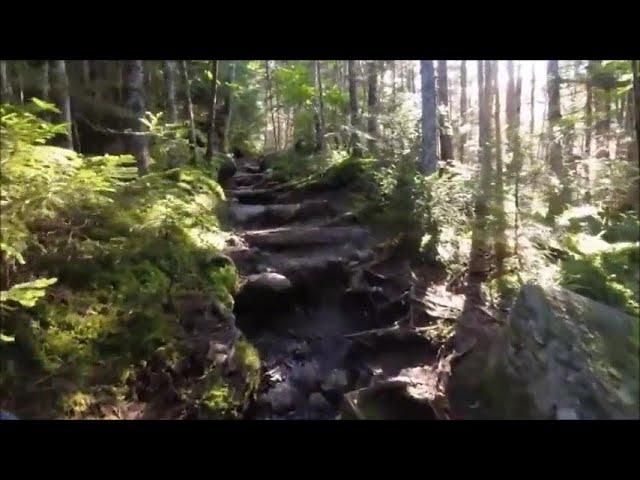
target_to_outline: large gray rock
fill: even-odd
[[[482,380],[480,391],[481,403],[491,418],[522,419],[624,419],[639,418],[639,320],[620,311],[558,287],[543,288],[537,285],[524,285],[513,307],[506,325],[490,351],[486,373]]]

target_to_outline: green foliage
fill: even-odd
[[[140,362],[150,357],[157,349],[180,341],[179,312],[170,306],[179,292],[197,292],[218,298],[230,308],[238,280],[234,266],[213,261],[226,238],[218,224],[215,210],[225,194],[211,176],[215,171],[190,166],[159,171],[138,178],[131,156],[86,158],[71,151],[43,144],[57,129],[28,112],[2,106],[2,202],[1,219],[3,277],[11,281],[0,297],[0,326],[4,345],[0,375],[1,396],[22,395],[25,399],[25,415],[75,415],[89,409],[84,403],[95,389],[109,385],[126,391],[125,380]],[[81,403],[48,384],[59,381],[69,382],[88,395]],[[149,120],[152,128],[158,127],[160,116]],[[40,394],[43,403],[34,400]]]

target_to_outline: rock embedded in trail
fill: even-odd
[[[232,156],[225,156],[220,167],[218,171],[218,181],[220,184],[224,184],[234,176],[238,170],[237,164],[236,163]]]
[[[319,412],[324,412],[331,411],[332,407],[320,392],[315,392],[310,395],[309,400],[309,404],[310,408]]]
[[[366,229],[358,227],[332,227],[328,228],[314,227],[289,227],[286,228],[249,231],[244,234],[244,238],[250,245],[265,248],[291,248],[314,245],[331,244],[353,243],[357,245],[363,245],[369,238],[369,233]]]
[[[258,274],[250,275],[236,296],[235,303],[235,309],[239,312],[252,311],[256,312],[268,310],[280,310],[287,307],[292,301],[291,295],[293,291],[291,281],[286,277],[280,274],[272,272],[266,272]]]
[[[638,357],[639,329],[638,319],[605,305],[559,287],[544,287],[529,284],[522,287],[507,324],[495,342],[489,356],[488,369],[482,379],[479,391],[488,415],[492,418],[519,419],[639,419],[639,361]]]
[[[315,217],[321,217],[331,215],[333,211],[327,200],[309,200],[301,203],[287,204],[266,204],[268,205],[232,203],[229,207],[229,215],[232,221],[246,226],[273,227],[282,225],[293,222],[310,220]]]

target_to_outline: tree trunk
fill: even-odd
[[[42,71],[41,84],[41,88],[40,88],[43,100],[48,101],[50,96],[50,88],[49,61],[45,59],[42,63]]]
[[[145,102],[143,86],[144,78],[143,64],[142,60],[129,60],[124,62],[124,86],[126,91],[125,96],[125,106],[130,113],[129,120],[129,126],[133,132],[142,132],[142,126],[141,120],[145,112]],[[128,150],[136,159],[139,174],[142,175],[147,172],[149,163],[148,144],[148,140],[146,135],[127,135]]]
[[[377,149],[377,142],[379,134],[378,118],[378,80],[377,65],[375,61],[369,61],[367,66],[368,82],[368,112],[367,133],[374,138],[369,140],[368,145],[370,151],[374,153]]]
[[[592,105],[593,101],[593,89],[591,79],[588,75],[586,88],[587,88],[586,100],[585,109],[585,145],[584,150],[587,157],[591,156],[591,138],[592,134],[593,114],[592,115],[593,107]]]
[[[175,90],[175,77],[176,65],[175,61],[169,60],[164,61],[164,74],[166,98],[166,105],[169,123],[173,124],[177,123],[176,91]]]
[[[535,130],[535,86],[536,80],[535,69],[535,65],[532,65],[531,85],[530,102],[531,106],[530,129],[530,134],[533,135]]]
[[[325,147],[325,130],[324,107],[323,91],[321,73],[320,63],[317,59],[314,63],[313,67],[315,71],[315,82],[317,90],[318,114],[318,127],[316,133],[316,149],[319,151],[324,151]]]
[[[218,150],[215,132],[216,110],[217,93],[218,71],[218,61],[213,59],[211,67],[211,95],[208,114],[207,137],[207,147],[205,155],[205,159],[207,163],[211,164],[213,159],[213,153]]]
[[[274,142],[276,151],[279,147],[280,141],[279,142],[278,126],[276,121],[276,117],[273,104],[273,99],[272,86],[270,72],[269,61],[265,59],[265,67],[266,89],[267,100],[268,102],[271,115],[273,130]]]
[[[5,103],[8,103],[13,95],[13,91],[8,74],[7,65],[6,61],[0,60],[0,100]]]
[[[566,204],[566,197],[567,191],[562,156],[562,149],[558,132],[556,131],[558,124],[562,118],[560,106],[560,86],[559,65],[557,60],[549,60],[547,72],[547,85],[548,107],[547,111],[549,147],[549,164],[552,172],[555,176],[559,183],[551,197],[549,205],[548,218],[553,219],[563,211]]]
[[[465,152],[465,146],[467,137],[466,130],[466,115],[468,106],[467,93],[467,69],[466,60],[462,60],[461,64],[460,75],[460,127],[463,131],[460,137],[460,150],[459,157],[462,162],[464,160]]]
[[[221,83],[217,102],[215,122],[215,130],[217,145],[221,152],[229,153],[229,129],[231,112],[232,98],[232,89],[231,85],[235,77],[235,64],[229,61],[223,70],[224,72],[224,81]]]
[[[443,160],[448,160],[453,158],[453,153],[452,138],[449,132],[450,125],[447,113],[449,104],[448,82],[447,73],[447,64],[446,60],[439,60],[437,63],[438,72],[437,87],[439,108],[440,112],[438,116],[440,136],[440,158]]]
[[[429,175],[435,172],[437,167],[437,116],[436,93],[433,63],[433,60],[421,60],[422,100],[422,160],[421,164],[422,170],[425,175]]]
[[[198,156],[197,151],[197,143],[193,105],[191,95],[191,82],[189,76],[187,62],[183,60],[182,63],[182,67],[183,81],[185,85],[185,92],[187,104],[187,109],[189,125],[189,140],[192,156],[191,160],[193,164],[197,163]]]
[[[636,146],[636,151],[638,155],[638,161],[640,162],[640,79],[639,64],[638,60],[633,60],[632,63],[634,100],[635,122]]]
[[[64,143],[65,148],[73,149],[73,124],[71,114],[71,108],[69,94],[69,88],[68,79],[66,71],[66,62],[63,60],[55,60],[53,63],[53,98],[61,113],[61,121],[68,124],[68,133],[66,136]]]
[[[347,71],[349,90],[350,123],[352,131],[350,142],[350,147],[352,154],[357,157],[361,156],[362,152],[359,142],[359,136],[357,132],[359,128],[359,121],[358,100],[357,89],[356,72],[355,74],[356,66],[354,60],[348,60]]]
[[[496,232],[494,242],[495,247],[496,262],[498,275],[503,274],[503,264],[506,257],[507,246],[505,233],[506,227],[506,221],[504,207],[503,163],[502,158],[502,148],[500,95],[498,81],[498,66],[496,61],[494,61],[493,81],[495,101],[494,117],[495,127],[496,161],[495,178],[496,224]],[[510,89],[508,86],[508,93],[510,90],[511,114],[510,122],[515,125],[515,94],[516,88],[513,81],[513,65],[511,65]]]

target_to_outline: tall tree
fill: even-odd
[[[273,103],[273,89],[271,76],[270,71],[270,67],[269,60],[265,60],[265,79],[266,97],[268,102],[269,108],[271,115],[273,131],[274,140],[274,144],[276,151],[279,147],[280,143],[278,123],[276,120],[276,115]]]
[[[176,62],[172,60],[166,60],[164,63],[164,78],[165,82],[166,104],[169,122],[173,124],[177,122],[176,89],[175,88]]]
[[[191,93],[191,80],[190,80],[187,62],[183,60],[182,63],[182,69],[183,81],[185,85],[185,91],[187,107],[187,113],[189,125],[189,141],[191,153],[191,160],[193,164],[197,163],[198,158],[197,147],[197,143],[194,114]]]
[[[317,90],[318,116],[318,126],[316,134],[316,147],[318,151],[323,151],[325,148],[325,129],[324,106],[323,91],[320,61],[316,60],[314,63],[313,68],[315,72],[315,86]]]
[[[562,212],[566,203],[567,188],[562,157],[562,146],[557,130],[559,123],[562,118],[560,103],[560,80],[558,60],[549,60],[547,67],[547,91],[548,103],[547,110],[549,153],[549,165],[558,182],[558,187],[553,190],[549,204],[548,217],[552,219]]]
[[[531,79],[530,103],[531,108],[530,115],[530,134],[533,135],[535,128],[535,87],[536,81],[535,66],[536,65],[532,64]]]
[[[232,87],[235,77],[235,63],[231,62],[226,62],[222,64],[221,73],[224,78],[220,85],[218,93],[218,103],[215,120],[215,128],[218,148],[223,152],[227,153],[229,150],[229,131],[232,103]]]
[[[451,134],[449,132],[448,110],[449,104],[448,79],[447,76],[447,60],[438,60],[437,65],[438,71],[437,86],[439,109],[439,115],[438,115],[440,135],[440,158],[443,160],[448,160],[453,158],[453,150]]]
[[[633,60],[632,62],[633,82],[634,102],[635,120],[636,146],[636,150],[640,168],[640,77],[639,64],[638,60]]]
[[[466,130],[466,123],[467,119],[466,116],[468,107],[467,90],[467,67],[466,60],[461,60],[460,77],[460,123],[462,131],[460,138],[460,148],[459,157],[461,161],[464,160],[465,152],[465,146],[467,137]]]
[[[144,73],[142,60],[129,60],[124,62],[123,69],[124,69],[125,105],[129,113],[129,126],[133,133],[127,136],[127,150],[135,157],[139,174],[142,175],[148,170],[149,163],[148,142],[147,135],[143,134],[142,129],[142,121],[145,111],[145,100],[143,86]]]
[[[432,60],[422,60],[421,65],[422,129],[422,159],[421,164],[422,170],[425,175],[429,175],[436,171],[437,163],[437,110],[435,80],[434,69]]]
[[[71,114],[71,106],[69,94],[69,85],[66,68],[66,62],[63,60],[56,60],[52,62],[53,85],[52,92],[54,100],[61,113],[61,120],[68,124],[68,133],[65,138],[64,145],[66,148],[73,149],[73,124]]]
[[[501,121],[500,92],[498,82],[498,65],[496,60],[493,63],[493,80],[492,78],[495,100],[494,116],[495,128],[495,157],[496,161],[495,176],[496,227],[495,244],[495,251],[498,274],[502,273],[503,269],[503,263],[506,256],[506,218],[504,208],[504,195],[503,172]],[[511,71],[511,88],[506,91],[511,93],[509,100],[511,103],[511,124],[515,123],[515,93],[516,89]]]
[[[367,133],[373,138],[368,141],[369,151],[375,151],[377,146],[377,140],[379,135],[378,114],[379,97],[378,96],[378,75],[377,62],[373,61],[367,62],[368,94],[367,100],[368,112]]]
[[[13,92],[8,73],[7,65],[6,61],[0,60],[0,100],[3,102],[9,102],[12,96],[13,96]]]
[[[215,124],[216,110],[217,94],[218,72],[218,61],[214,59],[211,63],[211,71],[210,69],[211,77],[211,97],[209,101],[208,121],[207,128],[207,146],[205,155],[205,159],[208,163],[212,163],[214,150],[217,150],[217,144],[215,132]]]
[[[359,136],[357,132],[360,127],[359,122],[358,94],[357,90],[356,67],[355,60],[348,60],[347,71],[349,90],[349,108],[351,132],[350,145],[351,151],[354,156],[360,156],[362,153],[359,142]]]
[[[49,65],[49,61],[45,60],[42,62],[41,85],[40,89],[42,96],[42,100],[48,100],[50,95],[50,84]]]

